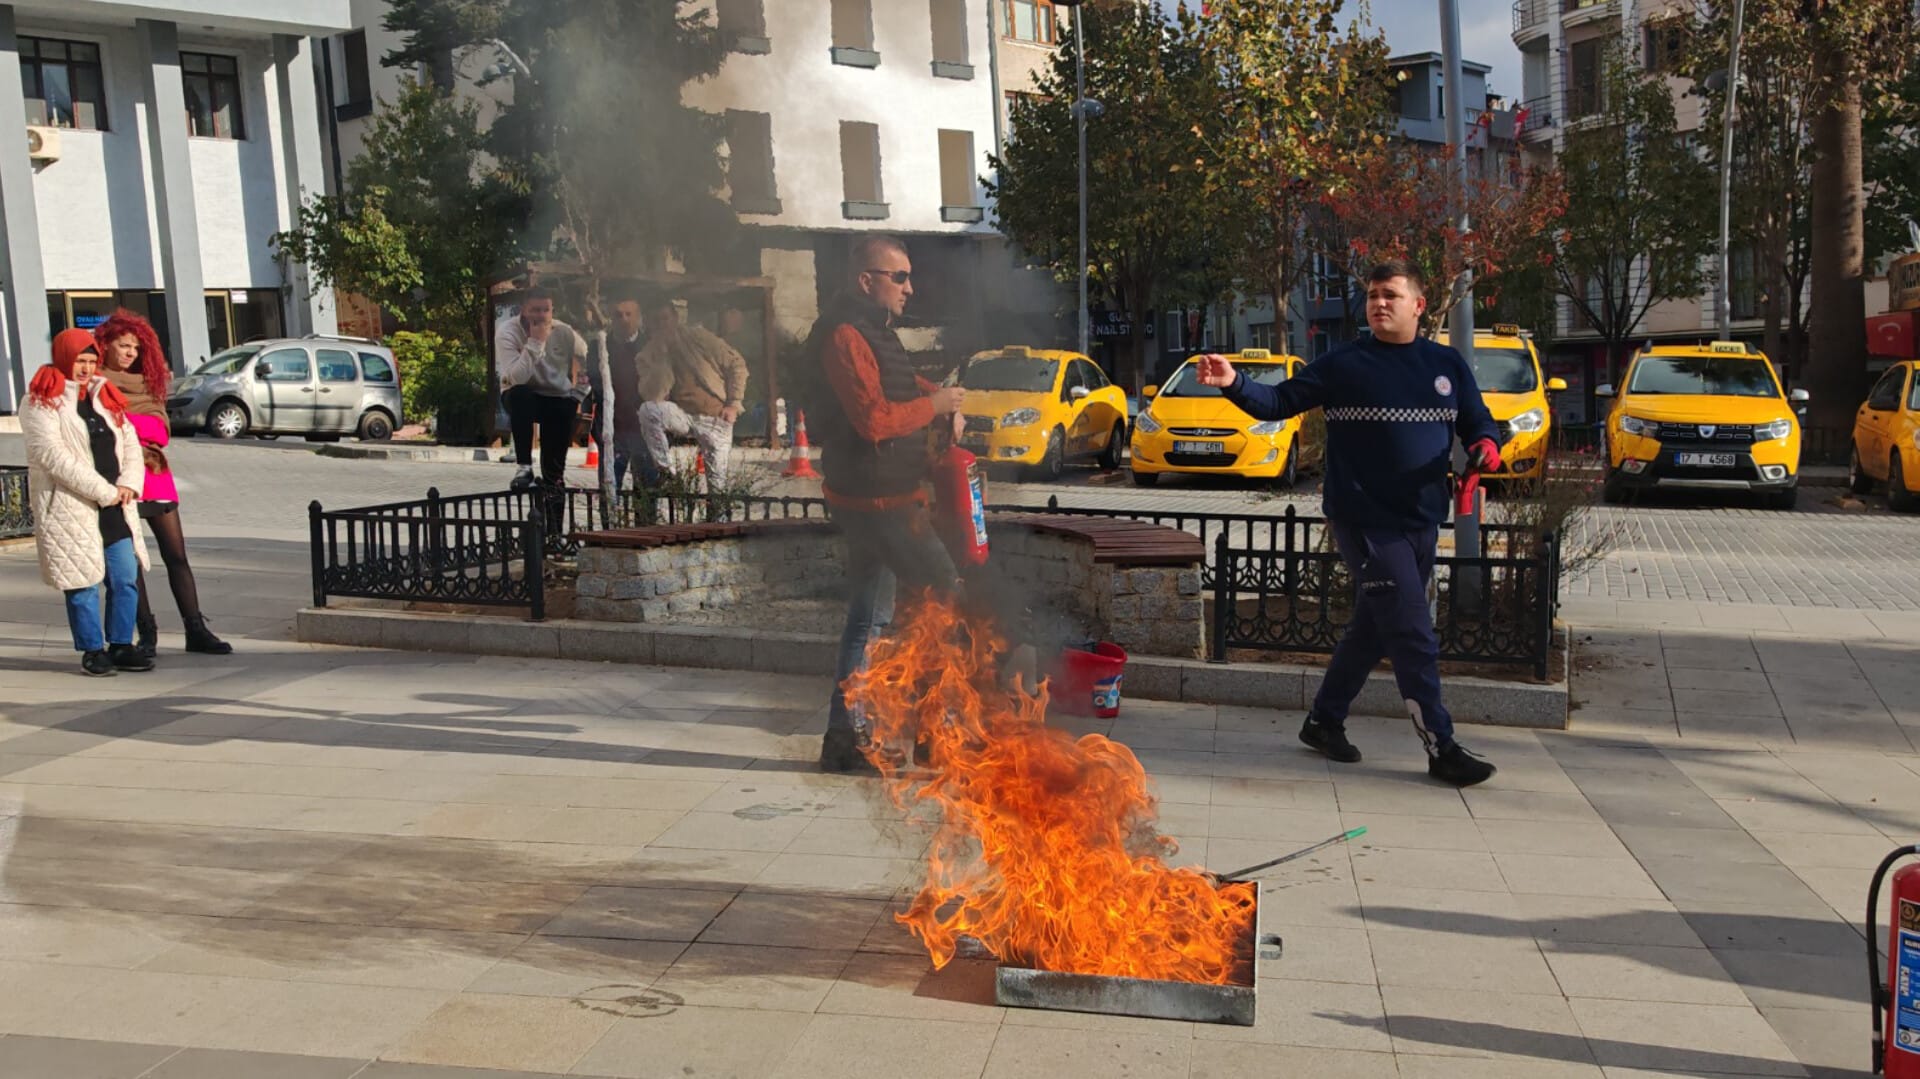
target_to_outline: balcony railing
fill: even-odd
[[[1551,130],[1556,126],[1557,120],[1551,96],[1547,95],[1533,98],[1523,101],[1515,112],[1516,137],[1525,138],[1530,132],[1535,134]]]
[[[1549,8],[1548,0],[1515,0],[1513,7],[1513,34],[1517,36],[1531,30],[1545,28]]]

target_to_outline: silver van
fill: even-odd
[[[300,435],[323,439],[356,434],[361,440],[378,441],[391,438],[402,412],[399,371],[391,350],[368,340],[338,337],[310,337],[251,342],[219,353],[173,385],[167,405],[171,425],[177,434],[205,430],[215,438],[232,439],[247,435]]]

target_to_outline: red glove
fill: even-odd
[[[1467,454],[1471,470],[1483,474],[1488,474],[1498,471],[1502,465],[1498,445],[1490,439],[1482,439],[1467,447]]]

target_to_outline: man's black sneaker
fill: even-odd
[[[105,649],[84,652],[82,659],[82,668],[84,673],[90,676],[110,676],[117,673],[115,665]]]
[[[1309,715],[1300,731],[1300,740],[1329,759],[1341,763],[1355,763],[1361,760],[1361,752],[1348,741],[1343,728],[1320,722],[1313,715]]]
[[[1460,787],[1468,787],[1484,782],[1496,773],[1496,768],[1493,764],[1467,750],[1457,742],[1450,742],[1435,755],[1429,757],[1429,776]]]
[[[106,654],[112,666],[120,671],[137,672],[152,671],[155,667],[155,660],[145,656],[134,644],[111,644]]]

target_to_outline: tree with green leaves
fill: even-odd
[[[477,105],[451,98],[419,82],[407,81],[395,101],[382,102],[371,123],[363,153],[347,168],[339,197],[316,195],[307,201],[294,228],[273,237],[282,255],[308,266],[317,284],[367,296],[409,329],[434,333],[450,340],[479,343],[487,286],[493,273],[508,262],[525,208],[523,190],[483,157],[486,135],[479,125]]]
[[[1322,197],[1349,176],[1352,164],[1383,147],[1394,128],[1396,84],[1388,71],[1385,35],[1363,33],[1367,13],[1363,3],[1343,27],[1339,21],[1346,0],[1213,0],[1196,25],[1210,61],[1221,82],[1219,114],[1206,125],[1202,168],[1205,201],[1243,222],[1239,279],[1271,297],[1279,325],[1287,323],[1291,297],[1304,279],[1310,263],[1309,216]]]
[[[1715,174],[1678,133],[1672,96],[1663,77],[1642,70],[1617,42],[1608,46],[1599,83],[1599,110],[1576,124],[1559,159],[1568,205],[1556,234],[1553,262],[1556,291],[1568,300],[1577,316],[1601,336],[1608,352],[1608,382],[1618,382],[1622,358],[1646,314],[1657,303],[1699,296],[1706,284],[1705,261],[1717,246]]]
[[[1213,79],[1195,43],[1191,18],[1168,24],[1153,7],[1128,0],[1091,0],[1076,10],[1086,45],[1085,81],[1087,97],[1104,104],[1104,113],[1088,122],[1088,259],[1091,285],[1128,315],[1132,325],[1125,368],[1116,372],[1116,381],[1137,389],[1146,373],[1144,329],[1152,311],[1168,302],[1194,298],[1194,275],[1217,282],[1226,275],[1208,272],[1210,243],[1226,246],[1222,208],[1203,198],[1200,173],[1193,167],[1200,150],[1197,131],[1216,115]],[[1070,40],[1059,49],[1032,96],[1020,98],[1011,111],[1005,153],[990,160],[996,174],[984,181],[994,200],[999,227],[1032,259],[1051,267],[1062,281],[1077,279],[1078,224],[1074,45]]]
[[[1903,75],[1870,100],[1863,117],[1863,173],[1867,187],[1865,218],[1868,259],[1875,260],[1914,249],[1908,222],[1920,223],[1920,66],[1909,66]]]

